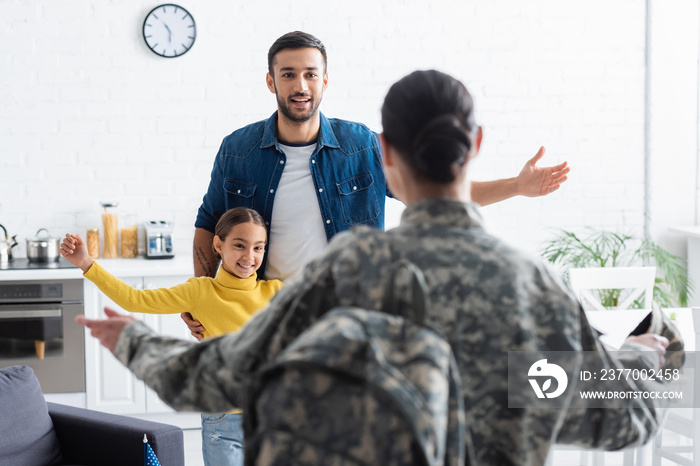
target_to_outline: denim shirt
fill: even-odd
[[[362,124],[336,119],[328,119],[320,112],[320,128],[316,148],[310,158],[309,163],[327,239],[331,239],[335,234],[360,224],[384,228],[384,212],[387,189],[381,159],[381,152],[376,134]],[[275,195],[285,166],[286,156],[280,148],[276,133],[277,111],[269,119],[252,124],[235,131],[223,140],[215,161],[208,190],[199,209],[195,226],[213,232],[218,219],[226,210],[240,206],[251,208],[260,213],[265,220],[269,232]],[[258,276],[264,276],[266,259],[258,272]]]

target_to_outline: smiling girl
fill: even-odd
[[[190,278],[187,282],[170,288],[146,290],[137,290],[110,274],[88,255],[86,242],[78,235],[68,233],[61,244],[61,253],[67,260],[81,269],[85,277],[91,281],[107,296],[119,306],[130,312],[157,314],[177,314],[188,311],[205,327],[204,338],[215,337],[238,329],[257,311],[263,307],[282,286],[282,282],[278,280],[257,280],[257,271],[264,257],[267,234],[263,218],[253,209],[238,207],[225,212],[217,223],[212,246],[216,256],[221,259],[221,265],[215,278],[207,277]],[[243,465],[242,438],[242,414],[240,410],[232,413],[202,414],[203,455],[207,465]]]

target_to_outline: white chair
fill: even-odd
[[[663,426],[656,436],[653,442],[652,466],[660,466],[662,458],[672,461],[676,464],[687,466],[693,466],[700,463],[700,419],[698,419],[694,408],[688,408],[681,411],[677,410],[670,410]],[[695,335],[694,348],[686,340],[686,351],[693,348],[696,352],[700,347],[700,307],[692,307],[692,316]],[[664,444],[664,437],[669,433],[674,434],[677,440],[686,439],[685,443],[678,441],[676,445]],[[698,406],[699,396],[695,393],[695,406]],[[684,454],[691,457],[682,456]]]
[[[605,290],[618,289],[628,291],[620,295],[625,298],[613,310],[629,310],[636,300],[644,295],[644,309],[652,309],[653,293],[656,271],[656,267],[597,267],[595,268],[574,268],[569,270],[569,279],[571,287],[584,308],[604,311],[609,310],[601,303],[599,298],[595,295],[594,290]],[[634,449],[623,450],[623,466],[629,466],[644,464],[644,446]],[[593,466],[604,465],[604,452],[598,451],[592,451]],[[581,458],[581,464],[587,464],[587,451],[582,451]],[[635,452],[638,460],[635,463]]]
[[[652,309],[653,292],[656,271],[656,267],[598,267],[596,268],[575,268],[569,270],[569,278],[572,289],[585,309],[590,306],[598,310],[607,310],[591,290],[606,290],[615,289],[630,290],[625,299],[613,308],[621,310],[630,309],[635,301],[644,295],[644,309]]]

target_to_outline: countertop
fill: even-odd
[[[146,259],[142,257],[131,259],[96,259],[100,264],[111,273],[119,277],[148,276],[168,276],[179,275],[194,276],[192,256],[181,255],[170,259]],[[69,268],[16,270],[0,270],[0,281],[43,280],[54,280],[76,278],[82,278],[82,271],[76,267]]]
[[[682,226],[672,227],[668,230],[673,233],[678,234],[684,235],[689,237],[700,238],[700,226],[695,226],[690,225],[686,226]]]

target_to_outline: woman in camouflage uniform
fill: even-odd
[[[467,421],[478,465],[542,465],[554,441],[611,450],[646,442],[659,426],[657,407],[653,400],[638,401],[622,409],[595,409],[575,404],[571,395],[563,395],[561,409],[508,408],[508,351],[591,353],[597,367],[615,366],[614,356],[604,350],[572,293],[542,261],[511,247],[485,231],[476,204],[470,203],[467,164],[478,152],[483,133],[474,120],[472,98],[462,83],[438,71],[417,71],[392,86],[382,107],[382,142],[387,181],[393,194],[407,205],[398,228],[385,232],[363,227],[337,235],[320,256],[306,266],[299,278],[286,285],[270,304],[238,332],[197,345],[157,337],[140,322],[113,315],[108,321],[83,321],[117,357],[170,404],[180,410],[222,411],[245,404],[245,386],[256,369],[275,358],[297,335],[333,306],[354,306],[378,310],[393,262],[404,258],[421,268],[425,276],[429,294],[428,323],[442,329],[452,346],[460,368]],[[637,365],[656,368],[669,342],[665,336],[648,334],[628,340],[627,349],[652,349],[657,352],[639,352]],[[316,286],[325,290],[321,303],[311,291]],[[671,327],[663,326],[663,332],[673,335]],[[618,389],[631,389],[620,380]],[[578,379],[573,376],[568,385],[576,385]]]

